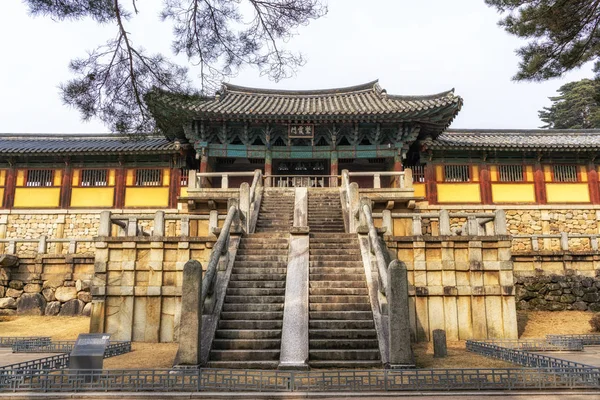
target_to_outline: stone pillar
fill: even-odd
[[[385,236],[393,236],[394,232],[393,231],[393,222],[391,210],[386,209],[382,211],[382,226],[386,229],[384,233]]]
[[[179,332],[179,345],[175,361],[175,365],[181,365],[198,366],[200,363],[202,316],[201,292],[202,286],[202,266],[197,260],[190,260],[184,264],[183,274],[181,320],[186,323],[180,323]]]
[[[413,368],[415,365],[414,358],[411,346],[408,299],[408,281],[406,264],[398,260],[394,260],[390,264],[388,272],[389,276],[389,290],[387,295],[389,307],[389,362],[391,368]]]
[[[442,209],[439,213],[439,231],[440,235],[445,236],[447,236],[451,235],[450,220],[449,214],[447,210],[446,209]]]
[[[440,329],[436,329],[432,331],[433,335],[434,358],[445,358],[447,355],[447,351],[446,332]]]
[[[160,210],[155,213],[154,224],[153,236],[165,236],[165,212],[161,210]]]
[[[93,276],[91,289],[92,299],[92,309],[90,323],[90,333],[105,333],[105,312],[107,272],[109,253],[108,244],[105,242],[95,241],[94,275]],[[108,213],[110,219],[110,211],[105,211],[102,213]],[[100,236],[109,236],[107,235],[99,235]]]
[[[308,227],[308,197],[307,188],[303,187],[296,187],[295,190],[295,199],[294,212],[293,227]]]
[[[339,169],[338,152],[334,150],[334,151],[331,152],[330,167],[330,175],[335,176],[339,175]],[[331,178],[329,183],[330,183],[329,187],[337,187],[337,178]]]

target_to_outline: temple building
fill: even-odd
[[[201,261],[211,293],[204,295],[207,333],[199,365],[251,368],[410,365],[387,328],[403,320],[413,340],[429,340],[434,329],[444,329],[449,339],[516,338],[516,309],[577,310],[600,311],[600,297],[585,294],[564,296],[530,289],[536,278],[545,286],[548,275],[577,276],[600,288],[598,238],[600,231],[600,166],[595,160],[600,151],[600,130],[457,130],[449,128],[464,102],[453,90],[426,96],[391,95],[375,81],[351,87],[322,90],[269,90],[225,84],[213,97],[184,96],[155,89],[144,98],[162,133],[153,135],[0,135],[0,253],[18,256],[18,265],[0,266],[0,299],[5,298],[0,314],[92,315],[92,332],[110,332],[115,339],[160,342],[179,341],[184,264],[191,259]],[[405,264],[408,299],[401,307],[392,298],[390,263],[396,259]],[[285,314],[305,317],[294,332]],[[302,290],[288,282],[305,282]],[[401,319],[394,312],[407,308]],[[347,330],[356,335],[347,341]]]

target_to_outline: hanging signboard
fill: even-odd
[[[312,139],[314,136],[314,125],[310,124],[289,124],[288,138],[305,138]]]

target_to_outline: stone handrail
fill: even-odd
[[[406,169],[403,171],[387,171],[365,172],[348,172],[349,177],[368,177],[373,176],[373,188],[381,188],[381,177],[392,177],[399,181],[398,188],[405,189],[411,189],[413,186],[412,173],[412,169]]]
[[[387,266],[380,240],[379,239],[377,230],[374,225],[370,206],[366,202],[362,202],[361,209],[366,225],[368,228],[368,234],[371,246],[376,258],[376,262],[377,266],[380,284],[380,291],[387,295],[389,290],[388,285],[388,275]]]
[[[338,187],[339,175],[264,175],[265,186],[270,187],[324,187]]]
[[[594,251],[599,251],[598,238],[600,235],[594,234],[578,234],[563,232],[559,234],[543,234],[535,235],[537,234],[523,235],[512,235],[513,239],[529,239],[531,243],[531,247],[532,251],[539,251],[540,249],[538,239],[560,239],[560,249],[564,251],[569,251],[569,238],[580,238],[589,239],[591,249]]]
[[[37,254],[47,254],[48,250],[48,245],[52,243],[68,243],[69,245],[67,251],[68,254],[75,254],[77,251],[77,244],[83,242],[87,243],[94,242],[94,238],[47,238],[47,236],[41,236],[38,238],[34,239],[16,238],[0,239],[0,244],[8,244],[8,247],[5,249],[5,253],[13,255],[17,253],[17,243],[38,243],[37,250]]]
[[[98,234],[101,237],[111,237],[111,227],[113,223],[123,229],[125,236],[165,236],[166,228],[165,230],[166,221],[178,220],[181,221],[181,231],[179,236],[190,236],[190,221],[209,220],[209,232],[212,233],[218,228],[218,220],[222,220],[226,219],[226,215],[219,215],[218,210],[211,210],[208,215],[178,214],[165,214],[164,211],[158,211],[153,214],[117,214],[113,215],[110,211],[102,211],[100,214],[100,224]],[[138,227],[138,221],[149,221],[154,220],[153,232],[147,232]]]
[[[372,213],[373,218],[382,218],[382,226],[386,228],[386,235],[393,235],[393,219],[412,219],[412,236],[422,236],[422,218],[438,220],[439,224],[439,235],[443,236],[462,235],[476,236],[497,235],[507,235],[506,218],[504,210],[500,209],[492,213],[465,213],[457,212],[451,213],[446,210],[441,210],[437,212],[413,213],[395,213],[389,210],[384,210],[380,213]],[[466,218],[467,222],[461,227],[451,230],[450,218]],[[493,229],[486,224],[493,222]]]
[[[235,217],[238,215],[238,208],[236,202],[232,201],[233,204],[229,207],[226,219],[211,253],[205,275],[202,281],[202,292],[200,305],[203,306],[206,298],[212,293],[217,274],[217,271],[221,255],[227,254],[231,227]]]
[[[203,183],[206,179],[204,178],[215,178],[213,177],[221,178],[221,189],[225,189],[229,188],[229,177],[252,177],[255,175],[255,171],[249,172],[212,172],[208,173],[206,172],[202,173],[191,170],[189,174],[188,185],[188,189],[199,189],[205,186]]]
[[[260,208],[260,204],[262,199],[263,175],[261,170],[258,169],[254,171],[254,176],[253,181],[250,187],[249,200],[250,209],[249,212],[248,233],[253,233],[255,229],[256,224],[258,217],[258,213]]]

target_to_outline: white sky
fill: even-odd
[[[550,104],[548,97],[555,95],[558,87],[567,82],[593,76],[590,66],[570,73],[561,79],[542,83],[516,83],[510,80],[516,71],[518,60],[514,52],[523,42],[505,33],[497,24],[499,17],[495,10],[487,7],[482,0],[328,0],[329,11],[326,16],[298,30],[298,35],[287,44],[288,49],[302,52],[308,61],[295,77],[276,83],[259,76],[258,70],[247,68],[230,81],[237,85],[286,89],[311,89],[350,86],[377,79],[389,94],[434,94],[454,87],[466,103],[451,128],[536,128],[540,126],[537,111]],[[71,77],[67,67],[71,58],[79,57],[113,36],[115,29],[110,26],[99,26],[90,21],[56,23],[47,18],[33,18],[27,15],[25,6],[17,0],[3,0],[0,5],[0,105],[0,133],[82,133],[107,131],[100,121],[82,122],[78,111],[62,105],[57,85]],[[150,52],[170,54],[171,26],[158,20],[159,0],[137,1],[141,14],[129,26],[134,41],[142,44]],[[199,74],[191,68],[191,76]]]

